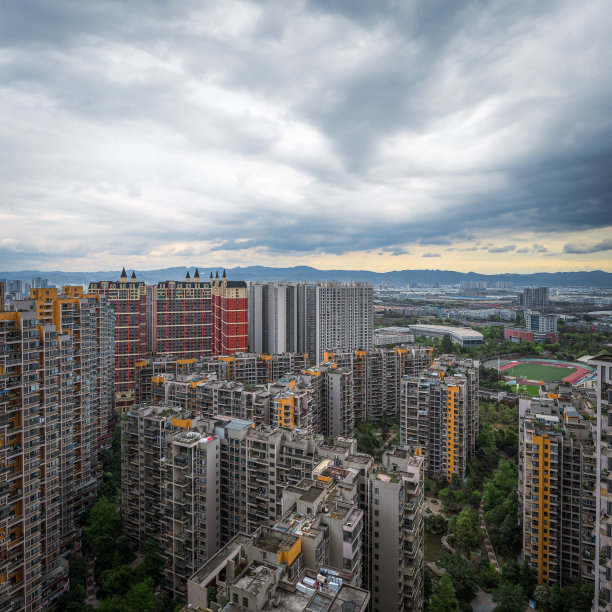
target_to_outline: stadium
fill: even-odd
[[[522,384],[534,384],[538,385],[543,381],[558,381],[574,385],[579,384],[593,375],[595,369],[582,363],[568,362],[560,360],[528,357],[521,357],[513,360],[505,359],[500,359],[495,362],[491,361],[487,365],[499,370],[502,374],[505,380],[513,380]]]

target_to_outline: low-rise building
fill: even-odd
[[[484,337],[481,333],[470,328],[448,326],[419,324],[417,325],[410,325],[411,332],[416,336],[422,336],[442,339],[445,335],[449,335],[453,343],[458,344],[463,347],[478,346],[484,343]]]

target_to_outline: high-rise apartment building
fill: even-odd
[[[544,315],[535,311],[527,311],[524,313],[525,319],[525,328],[530,331],[544,333],[557,333],[557,316],[553,314],[551,315]]]
[[[252,352],[273,354],[288,352],[304,352],[303,341],[300,349],[298,341],[298,305],[300,304],[298,283],[275,282],[273,283],[252,283],[249,288],[249,347]],[[302,304],[299,312],[303,312]]]
[[[417,376],[433,364],[433,347],[410,346],[387,349],[373,349],[368,351],[334,352],[328,351],[324,353],[324,361],[334,363],[352,370],[353,376],[355,422],[379,422],[385,414],[393,419],[400,415],[401,381],[404,376]]]
[[[467,463],[474,455],[476,438],[479,426],[478,375],[479,362],[471,359],[461,360],[454,356],[446,355],[439,358],[432,367],[417,376],[405,376],[401,382],[400,435],[402,443],[418,448],[424,457],[427,474],[433,477],[446,477],[449,482],[455,476],[461,479],[466,477]]]
[[[280,353],[286,351],[294,351],[308,354],[314,363],[320,362],[326,350],[367,350],[373,347],[373,289],[370,284],[358,282],[330,282],[316,283],[252,283],[249,290],[249,316],[250,324],[249,339],[250,349],[256,352]]]
[[[5,298],[6,294],[5,285],[5,281],[0,281],[0,312],[3,312],[5,308]]]
[[[144,282],[137,281],[134,271],[129,281],[124,268],[119,282],[105,281],[90,283],[89,288],[90,293],[105,296],[115,313],[115,408],[121,412],[134,403],[134,366],[135,362],[145,357],[147,348],[147,305],[146,301],[147,293]]]
[[[188,272],[185,281],[165,281],[151,287],[137,281],[134,272],[129,282],[124,268],[119,282],[102,281],[90,284],[90,292],[105,295],[116,313],[116,396],[115,403],[118,410],[124,411],[135,402],[134,363],[143,361],[149,354],[171,354],[184,359],[192,359],[208,355],[231,355],[236,352],[246,351],[248,342],[248,324],[247,289],[245,281],[228,281],[225,272],[220,280],[218,273],[207,282],[202,282],[197,268],[192,281]]]
[[[162,541],[162,554],[166,560],[164,587],[184,597],[187,573],[197,565],[194,543],[197,532],[200,560],[206,569],[220,555],[214,550],[240,533],[255,534],[263,528],[270,537],[297,537],[304,565],[316,571],[321,566],[332,565],[344,571],[354,584],[372,591],[374,609],[422,609],[423,521],[422,517],[424,458],[411,447],[393,448],[383,454],[382,463],[377,465],[370,456],[356,453],[356,440],[340,436],[332,440],[293,429],[266,426],[247,419],[215,414],[207,418],[181,407],[162,405],[133,408],[123,417],[122,440],[122,513],[127,534],[141,549],[148,536]],[[194,516],[198,509],[207,510],[206,520]]]
[[[245,352],[248,347],[248,295],[247,286],[244,281],[228,281],[224,270],[221,281],[217,277],[212,285],[212,355],[231,355],[237,352]]]
[[[15,302],[9,306],[14,309],[0,314],[0,609],[31,611],[52,605],[67,584],[68,566],[65,557],[79,541],[75,518],[95,500],[96,487],[102,476],[102,468],[98,452],[110,444],[109,425],[112,417],[113,313],[101,298],[82,294],[81,287],[67,287],[59,295],[56,289],[32,289],[32,299]]]
[[[148,297],[153,303],[147,305],[152,317],[149,327],[153,336],[152,343],[153,347],[152,352],[158,354],[174,354],[184,358],[196,357],[212,354],[212,323],[211,304],[212,282],[201,282],[197,268],[192,281],[188,272],[185,281],[165,281],[153,286]]]
[[[525,288],[522,293],[518,295],[519,301],[519,305],[527,309],[539,310],[548,308],[549,304],[549,287],[539,287],[537,288]]]
[[[521,399],[519,409],[519,495],[523,533],[523,557],[536,573],[538,583],[564,585],[577,582],[593,581],[595,577],[596,471],[597,460],[594,443],[594,432],[590,422],[582,417],[568,398]]]
[[[590,363],[596,366],[598,373],[596,395],[597,413],[595,441],[596,445],[596,512],[595,523],[597,527],[595,531],[596,540],[595,545],[595,594],[594,610],[605,611],[609,610],[612,605],[612,447],[612,353],[605,353],[591,359]]]
[[[369,517],[372,608],[373,612],[385,612],[389,610],[423,610],[424,523],[423,512],[424,480],[423,457],[415,455],[410,447],[400,447],[383,453],[382,465],[373,467],[369,474]]]

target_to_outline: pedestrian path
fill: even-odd
[[[484,504],[484,495],[479,506],[479,514],[481,522],[481,527],[484,533],[485,537],[485,545],[487,552],[489,560],[493,565],[496,570],[501,573],[501,568],[497,559],[495,552],[491,543],[485,521]]]

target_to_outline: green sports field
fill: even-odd
[[[577,370],[572,367],[556,367],[530,363],[524,363],[502,371],[504,375],[519,378],[524,378],[530,380],[547,380],[552,381],[561,380]]]

